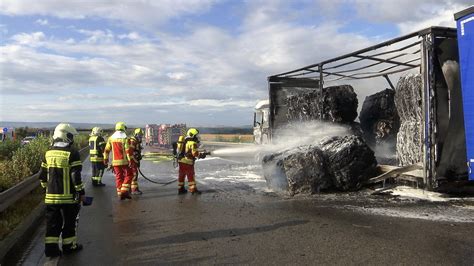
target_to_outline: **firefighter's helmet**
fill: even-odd
[[[115,126],[115,130],[118,131],[124,131],[124,133],[127,128],[125,124],[125,122],[117,122]]]
[[[189,130],[188,128],[187,135],[187,136],[192,137],[193,137],[199,134],[199,130],[198,130],[195,128],[190,128]]]
[[[134,131],[134,135],[136,136],[140,135],[141,136],[145,135],[144,134],[143,130],[140,128],[136,128]]]
[[[77,135],[78,133],[74,127],[67,123],[61,123],[56,126],[56,127],[53,134],[53,140],[62,140],[69,143],[72,143],[74,135]]]
[[[92,130],[90,135],[93,136],[101,136],[103,133],[103,131],[101,127],[94,127]]]

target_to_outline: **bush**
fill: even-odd
[[[14,152],[21,147],[21,145],[19,141],[13,141],[8,139],[0,143],[0,160],[8,160],[12,157]]]
[[[84,134],[82,133],[74,137],[74,144],[76,148],[77,149],[79,150],[87,146],[88,146],[89,135],[84,133]]]
[[[28,144],[23,146],[15,151],[11,159],[3,162],[0,166],[0,192],[20,182],[25,178],[30,176],[39,171],[42,159],[50,144],[50,139],[43,137],[38,137]]]

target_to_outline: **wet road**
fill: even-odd
[[[168,264],[382,264],[419,264],[423,265],[440,264],[474,265],[474,209],[469,202],[441,203],[423,203],[366,196],[363,191],[359,193],[290,198],[276,194],[266,189],[258,165],[250,164],[251,158],[211,158],[198,162],[196,169],[199,189],[203,191],[202,195],[177,195],[176,183],[166,186],[160,186],[141,179],[140,186],[144,194],[127,201],[119,201],[116,197],[111,172],[104,176],[105,188],[92,188],[87,180],[87,194],[94,196],[94,204],[81,210],[79,230],[79,241],[84,244],[84,250],[77,254],[61,257],[59,265],[145,265]],[[170,162],[144,161],[142,166],[144,174],[156,180],[166,181],[176,177],[177,173]],[[400,215],[375,215],[369,211],[374,209],[422,214],[420,219],[404,218]],[[90,166],[85,162],[84,176],[89,177]]]

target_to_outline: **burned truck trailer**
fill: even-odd
[[[395,104],[400,118],[400,126],[397,130],[395,151],[398,159],[397,166],[405,167],[410,165],[419,164],[421,168],[419,179],[428,189],[436,189],[444,180],[467,182],[466,136],[464,127],[463,106],[459,73],[459,59],[456,29],[443,27],[432,27],[341,56],[297,69],[268,77],[269,91],[269,136],[271,140],[280,126],[288,122],[288,95],[314,91],[313,95],[325,90],[339,87],[330,85],[352,84],[356,91],[369,96],[367,91],[377,86],[379,91],[385,89],[393,91]],[[323,110],[325,102],[321,97],[315,97],[312,106],[318,110]],[[321,115],[315,114],[315,120],[327,120]]]

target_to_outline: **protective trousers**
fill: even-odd
[[[102,177],[104,173],[105,166],[103,162],[102,161],[100,162],[91,162],[92,170],[92,178],[91,176],[92,182],[93,184],[97,184],[101,183]]]
[[[114,171],[116,179],[117,196],[121,197],[128,196],[129,194],[131,183],[133,177],[132,172],[128,165],[120,165],[118,166],[113,166]]]
[[[194,179],[195,173],[194,169],[194,165],[187,164],[185,163],[179,162],[178,186],[179,191],[185,190],[184,189],[185,177],[187,177],[188,181],[188,188],[190,192],[194,192],[196,189],[196,184]]]
[[[62,245],[63,251],[68,249],[75,248],[77,240],[76,234],[77,230],[78,216],[80,208],[80,204],[46,204],[46,224],[45,247],[45,255],[49,257],[59,256],[61,253],[59,247],[59,238],[62,234]]]
[[[130,169],[132,173],[131,190],[132,192],[139,191],[138,182],[138,176],[139,174],[138,169],[138,165],[134,164]]]

